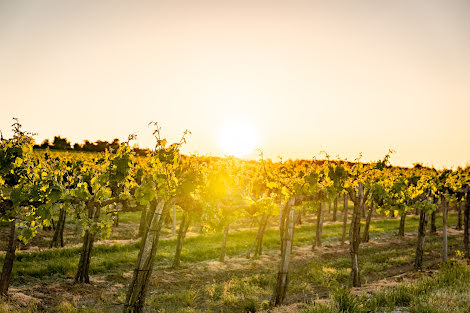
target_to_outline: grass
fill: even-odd
[[[163,309],[167,312],[183,312],[191,307],[194,312],[240,312],[257,311],[268,305],[275,283],[276,263],[271,266],[263,266],[244,268],[239,271],[230,271],[223,276],[211,281],[200,279],[198,298],[194,306],[182,305],[187,291],[177,283],[157,285],[151,295],[152,303],[151,307],[155,309]],[[357,307],[359,302],[361,306],[365,300],[361,298],[349,306],[344,294],[344,287],[348,285],[350,261],[347,250],[341,253],[327,254],[315,254],[302,258],[294,258],[291,270],[291,279],[287,297],[288,302],[301,302],[308,303],[317,298],[338,297],[336,301],[341,301],[341,307]],[[414,256],[414,250],[410,253],[406,253],[407,268],[398,269],[395,261],[399,256],[403,257],[403,251],[408,251],[416,242],[412,239],[401,242],[404,248],[400,248],[400,244],[389,244],[385,246],[388,259],[383,257],[384,246],[368,246],[361,253],[360,260],[361,274],[364,282],[372,282],[411,270],[411,266]],[[453,250],[459,243],[458,236],[452,236],[449,241]],[[431,244],[440,241],[439,237],[433,236],[430,240]],[[357,312],[352,309],[342,312]],[[327,312],[339,312],[335,309]],[[335,295],[341,291],[342,295]],[[377,312],[373,310],[369,312]]]
[[[80,252],[80,247],[69,248],[65,247],[61,249],[50,249],[38,252],[18,252],[13,272],[14,277],[19,279],[20,283],[24,283],[24,279],[28,277],[41,278],[56,275],[68,277],[72,277],[77,265]],[[122,244],[116,243],[109,245],[94,245],[90,273],[94,274],[107,273],[120,274],[133,268],[136,260],[140,243],[136,242]],[[221,233],[192,236],[186,239],[181,256],[182,263],[192,263],[215,259],[219,256],[219,251],[222,238]],[[256,230],[245,230],[229,233],[226,252],[228,256],[242,255],[248,250],[256,235]],[[370,230],[371,240],[378,237],[391,235],[397,231],[399,219],[385,219],[383,220],[375,220],[371,223]],[[159,266],[170,266],[176,246],[176,242],[174,238],[160,240],[156,261]],[[298,247],[312,244],[316,226],[306,225],[296,227],[294,245]],[[340,240],[342,229],[342,224],[338,222],[333,224],[325,224],[323,230],[323,245],[329,245]],[[275,228],[266,229],[263,245],[266,250],[276,250],[279,246],[279,231]],[[393,257],[396,264],[405,263],[410,260],[403,257],[402,252],[395,255],[391,252],[385,252],[373,263],[381,263],[386,259]],[[417,230],[418,218],[414,216],[407,217],[406,231]],[[141,218],[133,212],[122,214],[121,225],[126,221],[136,222]],[[456,223],[456,215],[452,213],[449,217],[449,226]],[[413,250],[411,246],[405,255],[413,255]],[[380,270],[380,267],[376,267],[369,270]],[[436,225],[440,226],[441,221],[439,218]],[[0,255],[0,261],[3,261],[4,255]]]
[[[339,288],[334,290],[331,299],[328,303],[312,303],[305,306],[303,313],[323,313],[344,312],[355,313],[378,312],[390,312],[400,310],[401,312],[418,313],[424,312],[435,313],[468,313],[470,308],[470,267],[463,263],[454,261],[443,265],[438,273],[429,277],[424,275],[420,278],[412,282],[400,284],[394,287],[369,294],[352,295],[347,288]]]
[[[258,261],[247,261],[239,267],[230,267],[231,259],[227,260],[226,268],[219,272],[214,271],[211,264],[204,263],[217,259],[222,239],[221,234],[203,234],[191,236],[186,239],[181,258],[184,266],[175,271],[170,268],[176,244],[175,239],[168,236],[160,241],[157,254],[157,276],[151,283],[148,303],[150,311],[157,312],[255,312],[267,307],[274,286],[277,267],[277,254],[279,247],[279,232],[274,226],[266,230],[264,248],[268,255]],[[311,253],[309,247],[316,231],[314,226],[308,224],[296,227],[294,245],[304,250],[294,251],[288,295],[289,301],[309,303],[318,298],[332,297],[331,303],[340,303],[341,307],[347,307],[348,299],[342,286],[347,286],[350,270],[350,259],[347,248],[336,246]],[[386,245],[374,243],[361,245],[360,265],[363,284],[405,272],[410,270],[414,257],[416,238],[411,236],[401,240],[393,236],[398,230],[399,219],[373,220],[370,229],[371,240],[385,241]],[[74,276],[80,252],[79,246],[31,252],[18,251],[14,268],[12,285],[17,287],[34,284],[61,281]],[[110,285],[121,284],[120,290],[113,293],[111,297],[115,299],[123,299],[129,271],[135,266],[140,242],[128,240],[124,243],[96,244],[93,250],[90,271],[91,276],[103,275]],[[244,256],[256,235],[256,229],[246,230],[236,230],[229,234],[227,246],[227,255],[233,257]],[[123,230],[137,227],[141,216],[133,212],[120,215],[120,225],[115,235],[121,239],[131,239],[133,234]],[[338,242],[342,232],[342,224],[338,222],[324,224],[323,243],[327,247]],[[427,236],[425,259],[438,259],[442,243],[439,236]],[[63,306],[57,311],[72,312],[78,306],[58,298],[55,306]],[[407,218],[406,231],[416,233],[418,219],[411,215]],[[461,238],[449,235],[449,253],[459,249]],[[113,312],[116,308],[103,301],[96,310]],[[328,309],[328,305],[311,304],[307,310]],[[449,225],[456,224],[456,214],[449,214]],[[440,227],[441,222],[438,218],[436,226]],[[361,306],[366,302],[361,298]],[[376,299],[377,305],[383,303]],[[96,308],[90,307],[90,313]]]

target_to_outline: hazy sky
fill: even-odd
[[[438,167],[464,165],[470,161],[470,1],[435,0],[353,1],[256,1],[252,0],[224,1],[39,1],[0,0],[0,129],[7,135],[12,116],[19,117],[25,128],[38,133],[37,141],[60,134],[73,141],[124,138],[136,131],[141,146],[152,145],[148,121],[159,121],[170,140],[176,140],[186,128],[193,132],[184,151],[218,155],[223,153],[217,142],[217,135],[226,123],[241,121],[257,127],[260,147],[271,157],[311,158],[322,150],[352,160],[362,151],[365,160],[381,158],[390,148],[396,150],[391,162],[404,165],[419,161]]]

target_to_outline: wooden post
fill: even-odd
[[[354,206],[353,217],[352,217],[349,235],[350,237],[349,242],[350,248],[350,252],[352,264],[351,275],[351,285],[354,287],[359,287],[361,286],[359,265],[358,260],[359,246],[361,238],[360,237],[360,228],[361,216],[363,208],[365,204],[364,193],[364,187],[362,183],[359,183],[358,190],[356,198],[354,202]]]
[[[400,223],[399,227],[398,236],[403,237],[404,237],[405,230],[405,226],[406,212],[403,212],[401,216],[400,217]]]
[[[229,223],[227,223],[223,230],[223,242],[222,240],[221,250],[219,258],[219,262],[224,262],[225,258],[226,250],[226,246],[229,229]]]
[[[448,207],[447,200],[445,197],[445,195],[441,195],[441,204],[443,211],[443,262],[447,262],[448,258],[448,252],[447,223],[447,217]]]
[[[437,232],[436,223],[436,211],[433,211],[431,214],[431,222],[430,233],[433,234]]]
[[[368,215],[367,213],[366,223],[364,229],[362,241],[365,242],[369,242],[369,231],[371,220],[372,215],[373,211],[373,205],[370,205],[368,209]]]
[[[173,205],[172,212],[172,236],[175,236],[176,234],[176,205]]]
[[[334,201],[333,210],[333,221],[336,222],[337,220],[337,211],[338,201],[338,197],[335,197]]]
[[[294,219],[294,210],[295,198],[293,197],[287,201],[285,209],[287,211],[285,224],[286,226],[286,233],[282,236],[283,238],[284,244],[281,244],[282,248],[281,253],[281,257],[278,275],[276,285],[271,303],[275,306],[281,305],[285,298],[289,281],[289,267],[291,252],[291,248],[293,241]]]
[[[142,241],[137,261],[136,267],[134,271],[132,280],[129,286],[123,312],[126,313],[139,313],[143,312],[148,284],[152,271],[154,265],[155,257],[158,245],[160,233],[163,222],[163,216],[167,214],[168,210],[164,200],[160,200],[158,203],[154,202],[148,213],[148,223]]]
[[[458,230],[462,230],[462,213],[464,205],[464,203],[463,201],[459,201],[458,204],[458,219],[456,229]]]
[[[4,261],[0,278],[0,296],[7,294],[10,282],[16,250],[16,243],[17,239],[16,230],[16,220],[10,221],[10,227],[9,240]]]
[[[426,211],[422,209],[421,211],[420,209],[420,215],[418,232],[417,247],[414,266],[415,270],[421,270],[423,261],[424,247],[426,231],[427,220],[428,216]]]
[[[344,193],[343,200],[343,224],[342,235],[341,244],[345,244],[344,243],[346,239],[347,228],[348,212],[348,197],[347,193]]]
[[[314,243],[312,246],[312,251],[317,247],[321,247],[322,245],[322,236],[323,216],[323,210],[326,209],[326,203],[322,202],[319,203],[317,214],[316,229],[316,233]]]
[[[467,191],[465,208],[464,211],[464,246],[465,256],[469,261],[470,259],[470,191]]]

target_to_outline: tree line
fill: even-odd
[[[107,151],[116,152],[123,143],[117,138],[113,139],[111,142],[104,140],[99,140],[92,142],[88,140],[84,140],[83,144],[75,143],[72,145],[70,141],[65,137],[58,136],[54,136],[52,142],[48,139],[43,140],[42,144],[36,144],[32,147],[35,149],[65,150],[81,151],[88,152],[103,152]],[[132,147],[132,151],[139,155],[148,155],[151,151],[147,148],[140,148],[135,146]]]

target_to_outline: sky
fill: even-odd
[[[157,121],[168,141],[177,141],[186,128],[192,132],[183,152],[223,156],[225,152],[219,138],[226,125],[249,125],[248,129],[254,129],[252,136],[268,158],[318,158],[324,150],[332,157],[353,160],[361,153],[364,161],[380,159],[391,149],[395,150],[391,160],[393,164],[409,166],[416,162],[439,167],[465,166],[470,160],[470,0],[324,1],[300,0],[176,1],[124,1],[0,0],[0,130],[8,136],[12,117],[18,117],[26,130],[35,131],[37,142],[60,134],[73,142],[120,139],[125,141],[129,133],[137,133],[139,145],[144,147],[153,145],[149,121]],[[246,157],[257,158],[256,151]]]

